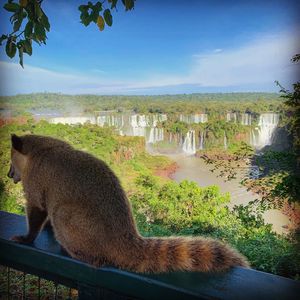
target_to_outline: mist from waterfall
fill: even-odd
[[[96,123],[95,117],[87,117],[80,116],[76,117],[59,117],[51,118],[49,121],[50,123],[55,124],[68,124],[72,125],[89,123],[93,124],[97,124]]]

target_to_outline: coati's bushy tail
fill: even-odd
[[[141,244],[138,248],[139,252],[131,256],[131,264],[125,267],[135,272],[148,273],[156,273],[174,271],[189,271],[212,272],[222,272],[234,266],[240,266],[249,267],[249,263],[245,257],[229,246],[217,240],[199,237],[195,238],[183,237],[173,237],[169,238],[148,238],[142,239]]]

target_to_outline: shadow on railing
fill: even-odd
[[[89,265],[73,259],[62,253],[59,244],[55,241],[51,230],[43,230],[32,246],[18,244],[8,240],[12,235],[26,233],[26,222],[24,217],[0,211],[0,265],[11,268],[55,282],[55,300],[57,291],[57,283],[78,290],[78,299],[189,299],[295,299],[299,299],[300,291],[300,282],[258,271],[240,268],[234,268],[230,272],[222,274],[207,274],[191,272],[181,272],[153,275],[136,274],[108,267],[102,268],[95,268]],[[4,290],[0,292],[8,298],[9,279]]]

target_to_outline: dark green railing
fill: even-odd
[[[78,299],[183,299],[252,299],[256,300],[263,299],[300,299],[300,283],[289,279],[262,272],[240,268],[235,268],[224,274],[206,274],[190,272],[179,272],[166,274],[152,275],[136,274],[108,267],[102,268],[95,268],[73,259],[62,253],[59,245],[54,239],[51,230],[43,230],[32,246],[18,244],[8,240],[12,235],[26,233],[26,223],[24,217],[0,211],[0,264],[26,273],[35,275],[65,286],[78,289]]]

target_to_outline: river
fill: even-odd
[[[205,187],[206,186],[215,185],[219,186],[221,192],[225,193],[230,192],[231,200],[228,206],[231,208],[235,205],[246,204],[253,200],[260,198],[259,195],[247,190],[244,186],[240,184],[240,179],[234,179],[229,181],[225,181],[215,173],[210,172],[211,165],[210,167],[200,158],[193,156],[180,155],[168,155],[172,160],[176,161],[178,168],[171,178],[177,182],[180,182],[185,179],[197,182],[199,186]],[[286,227],[290,224],[288,217],[284,215],[281,211],[272,209],[263,214],[264,219],[266,223],[271,224],[274,231],[278,233],[286,233],[287,231]]]

